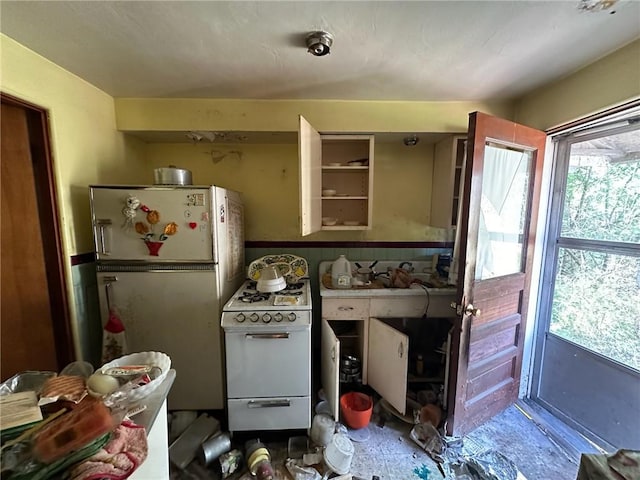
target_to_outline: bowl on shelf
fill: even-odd
[[[342,163],[336,162],[332,162],[328,164],[329,166],[334,167],[338,167],[343,166]]]
[[[365,159],[358,159],[347,162],[349,166],[368,166],[369,160],[368,158],[363,158]]]
[[[329,196],[333,196],[337,193],[335,189],[323,189],[322,192],[322,196],[326,197]]]
[[[332,217],[322,217],[322,224],[325,226],[333,226],[337,224],[337,219]]]

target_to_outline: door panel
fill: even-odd
[[[2,287],[1,328],[2,380],[22,371],[29,370],[58,371],[51,308],[36,189],[30,148],[26,111],[22,108],[2,103],[1,172],[2,191],[1,206],[1,283]]]
[[[187,271],[121,271],[97,272],[102,323],[106,324],[111,308],[120,317],[124,325],[128,351],[160,351],[169,355],[177,375],[168,397],[169,409],[224,409],[223,361],[220,316],[221,304],[216,295],[216,271]]]
[[[368,370],[367,374],[368,384],[374,389],[397,410],[404,415],[406,411],[406,400],[408,365],[408,353],[409,340],[407,336],[379,319],[371,318],[369,322],[369,329]]]
[[[220,212],[213,212],[211,189],[205,188],[188,188],[159,187],[145,188],[125,187],[121,188],[99,187],[91,187],[92,218],[97,260],[181,261],[185,262],[198,261],[209,262],[213,261],[213,224]],[[163,243],[157,256],[152,256],[143,241],[146,235],[137,231],[135,224],[139,222],[148,229],[148,235],[153,234],[153,242],[162,239]],[[139,200],[139,207],[132,212],[133,217],[129,219],[124,215],[125,203],[130,196]],[[177,224],[176,234],[161,236],[166,226],[172,222]],[[159,221],[155,224],[148,222],[147,211],[159,211]]]
[[[300,169],[299,176],[300,189],[301,235],[305,236],[321,230],[322,204],[321,196],[322,184],[321,168],[322,158],[322,144],[320,134],[300,115],[299,120],[299,147]]]
[[[328,401],[335,421],[339,420],[339,365],[338,360],[340,357],[340,342],[333,331],[327,320],[323,318],[322,323],[321,341],[322,345],[322,368],[321,366],[322,384],[327,402]]]
[[[545,361],[554,370],[540,377],[538,401],[569,425],[577,428],[586,425],[592,433],[596,434],[601,445],[609,444],[616,448],[640,449],[640,417],[638,413],[638,375],[629,369],[619,366],[612,366],[605,358],[556,337],[552,334],[547,334],[545,345]]]
[[[450,384],[450,398],[454,399],[447,423],[447,434],[463,435],[501,411],[516,400],[519,389],[526,312],[524,308],[528,303],[530,278],[543,157],[546,140],[546,133],[481,113],[470,113],[468,144],[460,226],[461,241],[458,292],[458,317],[452,339],[452,380]]]

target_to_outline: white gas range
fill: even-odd
[[[249,268],[250,279],[244,283],[224,306],[221,321],[225,342],[227,399],[229,431],[307,429],[311,423],[311,292],[308,278],[302,278],[291,272],[308,273],[305,260],[291,255],[266,256],[251,264]],[[280,292],[264,293],[256,290],[256,280],[259,275],[255,265],[257,261],[259,265],[280,263],[287,280],[287,287]],[[285,264],[291,263],[304,261],[304,268],[287,268]],[[283,259],[288,262],[274,262]]]
[[[284,290],[273,293],[265,293],[257,291],[256,287],[257,281],[247,280],[243,284],[225,305],[223,309],[221,326],[226,330],[242,330],[255,327],[264,331],[280,329],[284,324],[289,329],[308,329],[311,325],[311,295],[309,279],[296,279],[296,281],[287,284]]]

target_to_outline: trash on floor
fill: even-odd
[[[410,433],[410,438],[417,444],[437,463],[440,470],[444,475],[446,479],[467,480],[518,480],[519,472],[515,464],[499,452],[484,448],[476,442],[470,440],[468,447],[462,438],[442,436],[438,430],[430,423],[422,423],[414,426]],[[427,478],[420,476],[422,472],[415,468],[414,472],[421,478]]]
[[[429,478],[430,471],[424,464],[419,467],[414,468],[413,473],[417,476],[422,480],[428,480]]]

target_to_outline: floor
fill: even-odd
[[[549,436],[517,406],[512,406],[465,437],[462,441],[467,452],[478,453],[491,450],[499,452],[517,467],[519,480],[575,480],[578,467],[578,457],[564,449]],[[413,426],[390,414],[377,404],[368,428],[356,431],[347,431],[355,447],[350,472],[354,478],[369,480],[373,478],[399,480],[431,480],[444,478],[437,465],[424,450],[411,439],[410,432]],[[287,457],[287,442],[290,434],[270,434],[261,439],[269,449],[277,479],[293,479],[287,473],[284,464]],[[183,471],[172,470],[172,480],[216,480],[221,478],[219,462],[215,462],[206,469],[195,460]],[[233,480],[247,480],[251,478],[245,468],[226,478]],[[246,433],[242,437],[234,438],[234,447],[242,448]],[[320,480],[320,474],[316,478],[300,476],[293,480]]]

